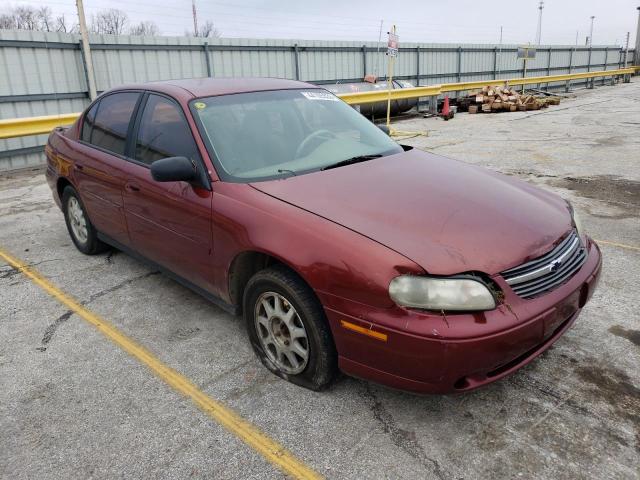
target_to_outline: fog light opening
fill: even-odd
[[[583,308],[587,302],[589,294],[589,288],[588,284],[585,283],[582,287],[580,292],[579,301],[579,308]]]
[[[458,390],[462,390],[468,388],[469,388],[470,384],[467,378],[468,377],[463,377],[459,379],[454,383],[454,388]]]

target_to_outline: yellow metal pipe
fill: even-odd
[[[67,114],[48,116],[28,117],[13,119],[0,120],[0,139],[18,137],[30,135],[47,134],[57,127],[72,124],[80,114],[78,113]]]
[[[391,100],[398,100],[409,99],[439,95],[443,93],[476,89],[488,85],[501,85],[506,82],[510,85],[520,85],[562,82],[570,80],[631,74],[640,69],[640,66],[620,69],[536,77],[486,80],[444,84],[397,89],[391,90]],[[0,120],[0,139],[4,139],[31,135],[46,134],[57,127],[72,124],[80,113],[71,113],[69,114]],[[353,105],[387,101],[389,93],[385,90],[338,94],[346,103]]]
[[[533,77],[519,78],[486,80],[467,82],[443,84],[439,84],[409,88],[396,89],[391,92],[391,100],[397,100],[414,98],[437,95],[448,92],[471,90],[488,85],[501,85],[506,82],[510,85],[521,85],[545,83],[563,82],[567,80],[631,74],[640,67],[632,67],[623,69],[598,71],[558,75]],[[338,94],[339,97],[349,104],[360,104],[381,102],[387,100],[387,94],[386,90]]]

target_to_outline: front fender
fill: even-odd
[[[245,184],[214,182],[213,213],[214,273],[217,288],[223,298],[230,302],[228,274],[230,264],[238,254],[248,251],[262,252],[278,259],[296,272],[319,294],[327,294],[382,308],[393,306],[388,293],[388,286],[391,279],[399,274],[408,273],[421,274],[425,271],[409,259],[369,238],[319,216],[272,197]]]

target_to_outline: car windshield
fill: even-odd
[[[305,174],[356,157],[363,161],[371,156],[384,156],[402,152],[402,148],[363,116],[336,96],[322,89],[300,89],[256,92],[202,98],[191,101],[191,108],[221,178],[228,181],[243,182],[256,181]]]

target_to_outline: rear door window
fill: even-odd
[[[162,96],[150,94],[145,106],[138,130],[135,147],[135,159],[149,165],[155,161],[163,158],[179,156],[185,157],[198,162],[200,158],[197,147],[189,126],[179,106],[174,102]]]
[[[83,123],[82,128],[81,139],[86,142],[91,143],[91,136],[93,128],[95,121],[95,117],[97,110],[98,106],[100,102],[96,102],[86,114]]]
[[[123,92],[109,95],[105,97],[99,102],[91,130],[87,131],[88,139],[85,139],[85,129],[83,128],[83,139],[96,146],[116,154],[121,155],[125,154],[127,132],[131,121],[132,115],[139,97],[141,93],[135,92]],[[90,118],[91,110],[85,119],[85,121]]]

